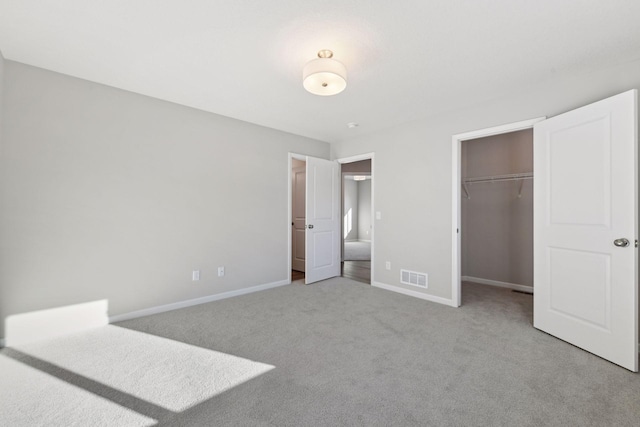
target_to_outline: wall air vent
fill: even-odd
[[[424,273],[415,272],[407,270],[401,270],[400,272],[401,276],[400,280],[402,284],[410,285],[420,287],[426,289],[428,288],[428,274]]]

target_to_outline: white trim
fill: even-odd
[[[369,152],[371,153],[368,153],[342,158],[335,160],[340,164],[357,162],[358,161],[367,160],[371,159],[372,161],[372,169],[371,174],[373,178],[373,160],[375,153],[373,152]]]
[[[457,136],[453,136],[452,153],[452,169],[453,173],[452,186],[452,284],[451,296],[455,307],[461,306],[461,291],[460,287],[461,267],[461,212],[460,208],[461,188],[461,141]]]
[[[149,308],[132,312],[117,315],[109,317],[109,323],[113,323],[147,316],[151,315],[202,304],[256,292],[274,288],[290,284],[290,279],[255,286],[208,296],[169,304]]]
[[[288,152],[287,187],[288,194],[287,199],[288,202],[287,207],[287,277],[289,281],[291,281],[292,275],[292,222],[293,221],[292,216],[292,158],[293,154]]]
[[[485,279],[468,276],[461,276],[461,281],[466,281],[486,285],[516,290],[531,293],[533,293],[533,287],[524,285],[516,284],[488,279]]]
[[[638,172],[638,120],[635,120],[634,131],[634,182],[635,189],[634,194],[636,195],[634,203],[634,231],[636,242],[638,241],[638,225],[639,217],[638,206],[639,200],[638,193],[639,189],[638,185],[639,181]],[[634,261],[634,281],[636,290],[635,291],[635,320],[634,325],[636,325],[635,333],[635,337],[638,342],[638,352],[640,355],[640,339],[638,327],[639,323],[639,308],[640,300],[638,294],[638,277],[639,273],[638,256],[638,252],[636,249],[636,255]],[[638,89],[634,89],[634,109],[637,115],[638,113]],[[638,359],[636,359],[636,371],[638,367]]]
[[[461,304],[461,267],[460,263],[461,255],[461,212],[460,199],[461,177],[461,142],[467,140],[513,132],[531,128],[537,123],[547,118],[545,116],[531,119],[493,127],[452,135],[452,282],[451,286],[452,292],[452,300],[458,308]]]
[[[371,261],[370,280],[372,284],[374,283],[375,259],[375,221],[376,223],[375,214],[375,181],[376,183],[375,174],[375,152],[368,153],[342,158],[336,160],[339,164],[351,163],[364,160],[371,160],[371,170],[370,174],[371,178],[371,252]],[[341,193],[341,204],[343,197]]]
[[[492,127],[491,127],[458,134],[454,135],[453,138],[461,141],[473,139],[514,132],[527,129],[532,128],[534,124],[546,119],[546,116],[536,118]]]
[[[447,306],[456,307],[453,300],[435,296],[428,294],[407,289],[396,286],[386,284],[372,281],[372,286],[394,292],[417,298],[425,300],[436,303],[442,304]]]

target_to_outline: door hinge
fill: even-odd
[[[637,249],[638,245],[638,239],[636,239],[635,242],[635,246]]]

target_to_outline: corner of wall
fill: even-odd
[[[11,154],[12,164],[0,154],[0,283],[0,335],[11,346],[11,330],[5,327],[9,316],[108,298],[110,310],[117,314],[132,313],[208,297],[212,293],[238,292],[265,283],[279,283],[287,279],[288,247],[286,161],[289,152],[326,158],[331,149],[327,142],[287,133],[24,64],[7,60],[4,64],[2,151]],[[30,264],[40,249],[51,247],[51,256],[41,260],[46,264],[24,276],[16,255]],[[256,212],[262,212],[264,223],[260,234],[239,225]],[[191,284],[191,270],[202,271],[202,280]],[[255,243],[235,252],[235,245],[249,238]],[[21,252],[9,250],[19,241],[37,243],[21,247]],[[65,187],[65,198],[57,198],[50,192]],[[224,278],[212,273],[223,264],[227,270]],[[220,208],[234,205],[242,198],[242,211]],[[251,270],[243,267],[247,256],[254,260]],[[130,262],[144,254],[145,263]],[[131,203],[142,194],[146,195],[140,203]],[[48,197],[34,197],[36,191]],[[20,203],[4,203],[10,198]],[[54,250],[64,244],[65,251]]]

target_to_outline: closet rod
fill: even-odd
[[[525,179],[533,179],[533,173],[520,173],[516,174],[511,174],[469,178],[464,179],[462,183],[464,191],[467,199],[471,199],[467,185],[470,184],[488,182],[520,181],[520,184],[518,194],[518,198],[521,198],[522,188]]]
[[[500,175],[480,177],[470,178],[465,178],[463,182],[467,184],[487,182],[504,181],[508,181],[528,179],[533,179],[533,173],[520,173],[518,174],[514,174]]]

